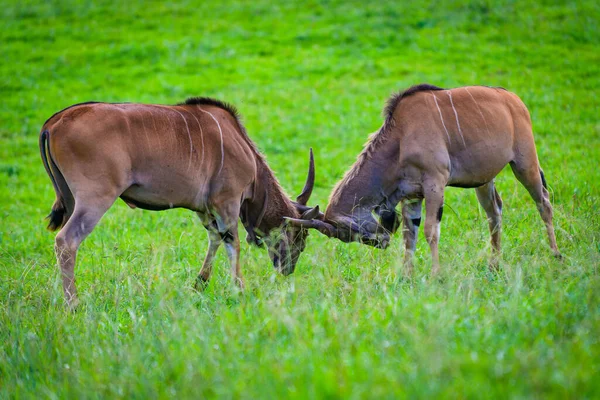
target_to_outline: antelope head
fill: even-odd
[[[315,178],[315,169],[313,152],[311,147],[310,151],[309,168],[307,178],[303,190],[292,203],[294,210],[290,210],[293,216],[284,216],[284,222],[281,228],[281,233],[278,238],[267,243],[269,255],[275,268],[284,275],[288,275],[294,272],[296,264],[300,255],[306,246],[306,239],[308,235],[308,230],[301,225],[287,223],[288,219],[295,221],[310,221],[314,219],[323,218],[318,206],[314,207],[306,206],[309,200],[313,190]]]
[[[388,246],[390,238],[390,231],[375,220],[372,215],[373,210],[370,208],[364,208],[358,207],[354,209],[352,217],[344,215],[330,215],[330,209],[324,216],[321,212],[314,218],[302,218],[298,219],[290,218],[286,218],[288,224],[305,229],[316,229],[321,233],[331,238],[335,238],[345,242],[357,242],[378,248],[384,249]]]
[[[390,235],[385,229],[379,228],[374,232],[360,225],[350,218],[345,217],[334,221],[314,219],[309,220],[301,219],[286,218],[289,224],[307,229],[316,229],[321,233],[331,238],[335,238],[345,242],[357,242],[378,248],[385,249],[389,245]]]

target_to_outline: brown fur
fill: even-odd
[[[66,108],[47,120],[40,135],[40,151],[43,163],[56,191],[56,199],[49,217],[49,230],[62,228],[56,238],[56,252],[63,276],[65,296],[71,305],[76,301],[73,269],[78,247],[117,198],[121,197],[129,206],[155,210],[182,207],[196,212],[209,233],[209,249],[199,276],[200,284],[210,278],[214,254],[221,243],[225,242],[235,281],[243,288],[239,259],[239,245],[237,222],[241,215],[251,241],[258,244],[258,237],[265,237],[274,266],[284,274],[291,273],[305,244],[306,231],[290,226],[284,226],[284,217],[299,218],[308,207],[288,199],[265,160],[247,134],[234,107],[218,100],[207,98],[192,98],[182,104],[173,106],[120,103],[84,103]],[[309,195],[314,183],[314,172],[304,187]],[[283,232],[280,238],[272,237],[271,233],[280,227]],[[314,171],[312,156],[310,171]]]
[[[429,84],[424,83],[416,85],[392,95],[387,101],[383,111],[384,122],[381,128],[377,131],[370,135],[369,139],[361,152],[352,168],[348,170],[342,180],[336,184],[332,193],[336,193],[338,188],[348,184],[358,173],[361,167],[390,136],[388,133],[394,127],[395,123],[393,116],[394,112],[399,105],[402,99],[406,98],[419,92],[432,90],[436,91],[445,89]],[[337,199],[330,197],[330,203]]]
[[[478,198],[488,218],[494,256],[490,265],[495,269],[499,258],[502,201],[494,186],[493,179],[509,163],[517,178],[526,188],[536,203],[546,227],[550,245],[555,255],[560,256],[556,243],[552,221],[552,211],[545,180],[538,163],[529,113],[525,105],[516,95],[501,88],[474,86],[446,90],[423,83],[391,97],[384,110],[385,121],[376,134],[372,135],[356,162],[332,191],[329,204],[322,221],[296,221],[296,225],[314,228],[327,235],[346,241],[357,241],[381,247],[387,247],[390,231],[398,226],[396,219],[402,219],[406,250],[405,263],[410,275],[423,199],[426,207],[424,232],[431,249],[433,263],[432,274],[439,271],[438,247],[440,222],[442,214],[444,186],[474,187]],[[402,203],[402,216],[394,212],[397,203]],[[382,218],[378,222],[373,216],[374,212]]]

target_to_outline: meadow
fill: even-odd
[[[194,2],[28,1],[3,0],[0,15],[0,398],[535,398],[598,398],[600,394],[600,120],[600,7],[596,1],[295,1],[275,2],[270,0]],[[331,188],[354,161],[370,133],[382,125],[381,111],[389,94],[422,81],[448,88],[472,84],[502,86],[518,94],[530,109],[540,161],[550,187],[558,245],[566,259],[554,260],[536,206],[508,168],[495,181],[504,201],[502,270],[497,274],[488,273],[489,237],[486,219],[473,190],[447,188],[440,246],[443,280],[430,280],[430,252],[420,230],[414,279],[402,280],[402,238],[398,233],[386,251],[334,241],[312,232],[294,274],[285,278],[274,271],[265,250],[242,245],[242,267],[248,290],[241,296],[234,288],[224,250],[219,250],[212,281],[204,293],[192,289],[207,247],[207,234],[193,213],[185,210],[158,212],[131,210],[119,200],[80,248],[76,277],[82,301],[77,313],[66,312],[53,251],[54,234],[44,230],[55,193],[39,158],[38,137],[43,121],[60,109],[82,101],[177,103],[190,96],[211,96],[236,104],[248,131],[290,196],[300,192],[305,178],[309,146],[315,150],[317,180],[311,203],[326,207]]]

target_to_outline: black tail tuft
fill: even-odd
[[[45,129],[40,135],[40,141],[39,141],[41,157],[46,171],[52,182],[56,195],[56,199],[53,205],[50,213],[47,217],[49,223],[47,228],[51,231],[56,231],[65,225],[69,217],[69,214],[65,205],[65,199],[62,194],[59,181],[57,183],[57,177],[64,187],[65,185],[64,178],[58,169],[51,156],[49,146],[49,132]],[[54,167],[54,173],[52,169],[51,163]]]
[[[540,168],[540,173],[543,187],[546,189],[547,189],[547,183],[545,177],[545,176],[542,170]]]
[[[53,207],[50,213],[46,218],[49,222],[47,228],[47,229],[51,231],[55,231],[62,227],[66,223],[65,219],[66,215],[66,210],[61,205],[57,207]]]

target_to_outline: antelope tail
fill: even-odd
[[[542,184],[545,189],[547,189],[547,184],[544,173],[543,172],[541,168],[539,169],[541,178]]]
[[[47,229],[51,231],[55,231],[63,227],[68,220],[73,210],[68,207],[69,201],[72,200],[73,196],[63,176],[58,167],[52,158],[49,146],[49,139],[50,131],[44,130],[40,135],[39,145],[41,157],[46,171],[52,182],[56,195],[56,199],[52,207],[50,214],[45,218],[49,220]]]

